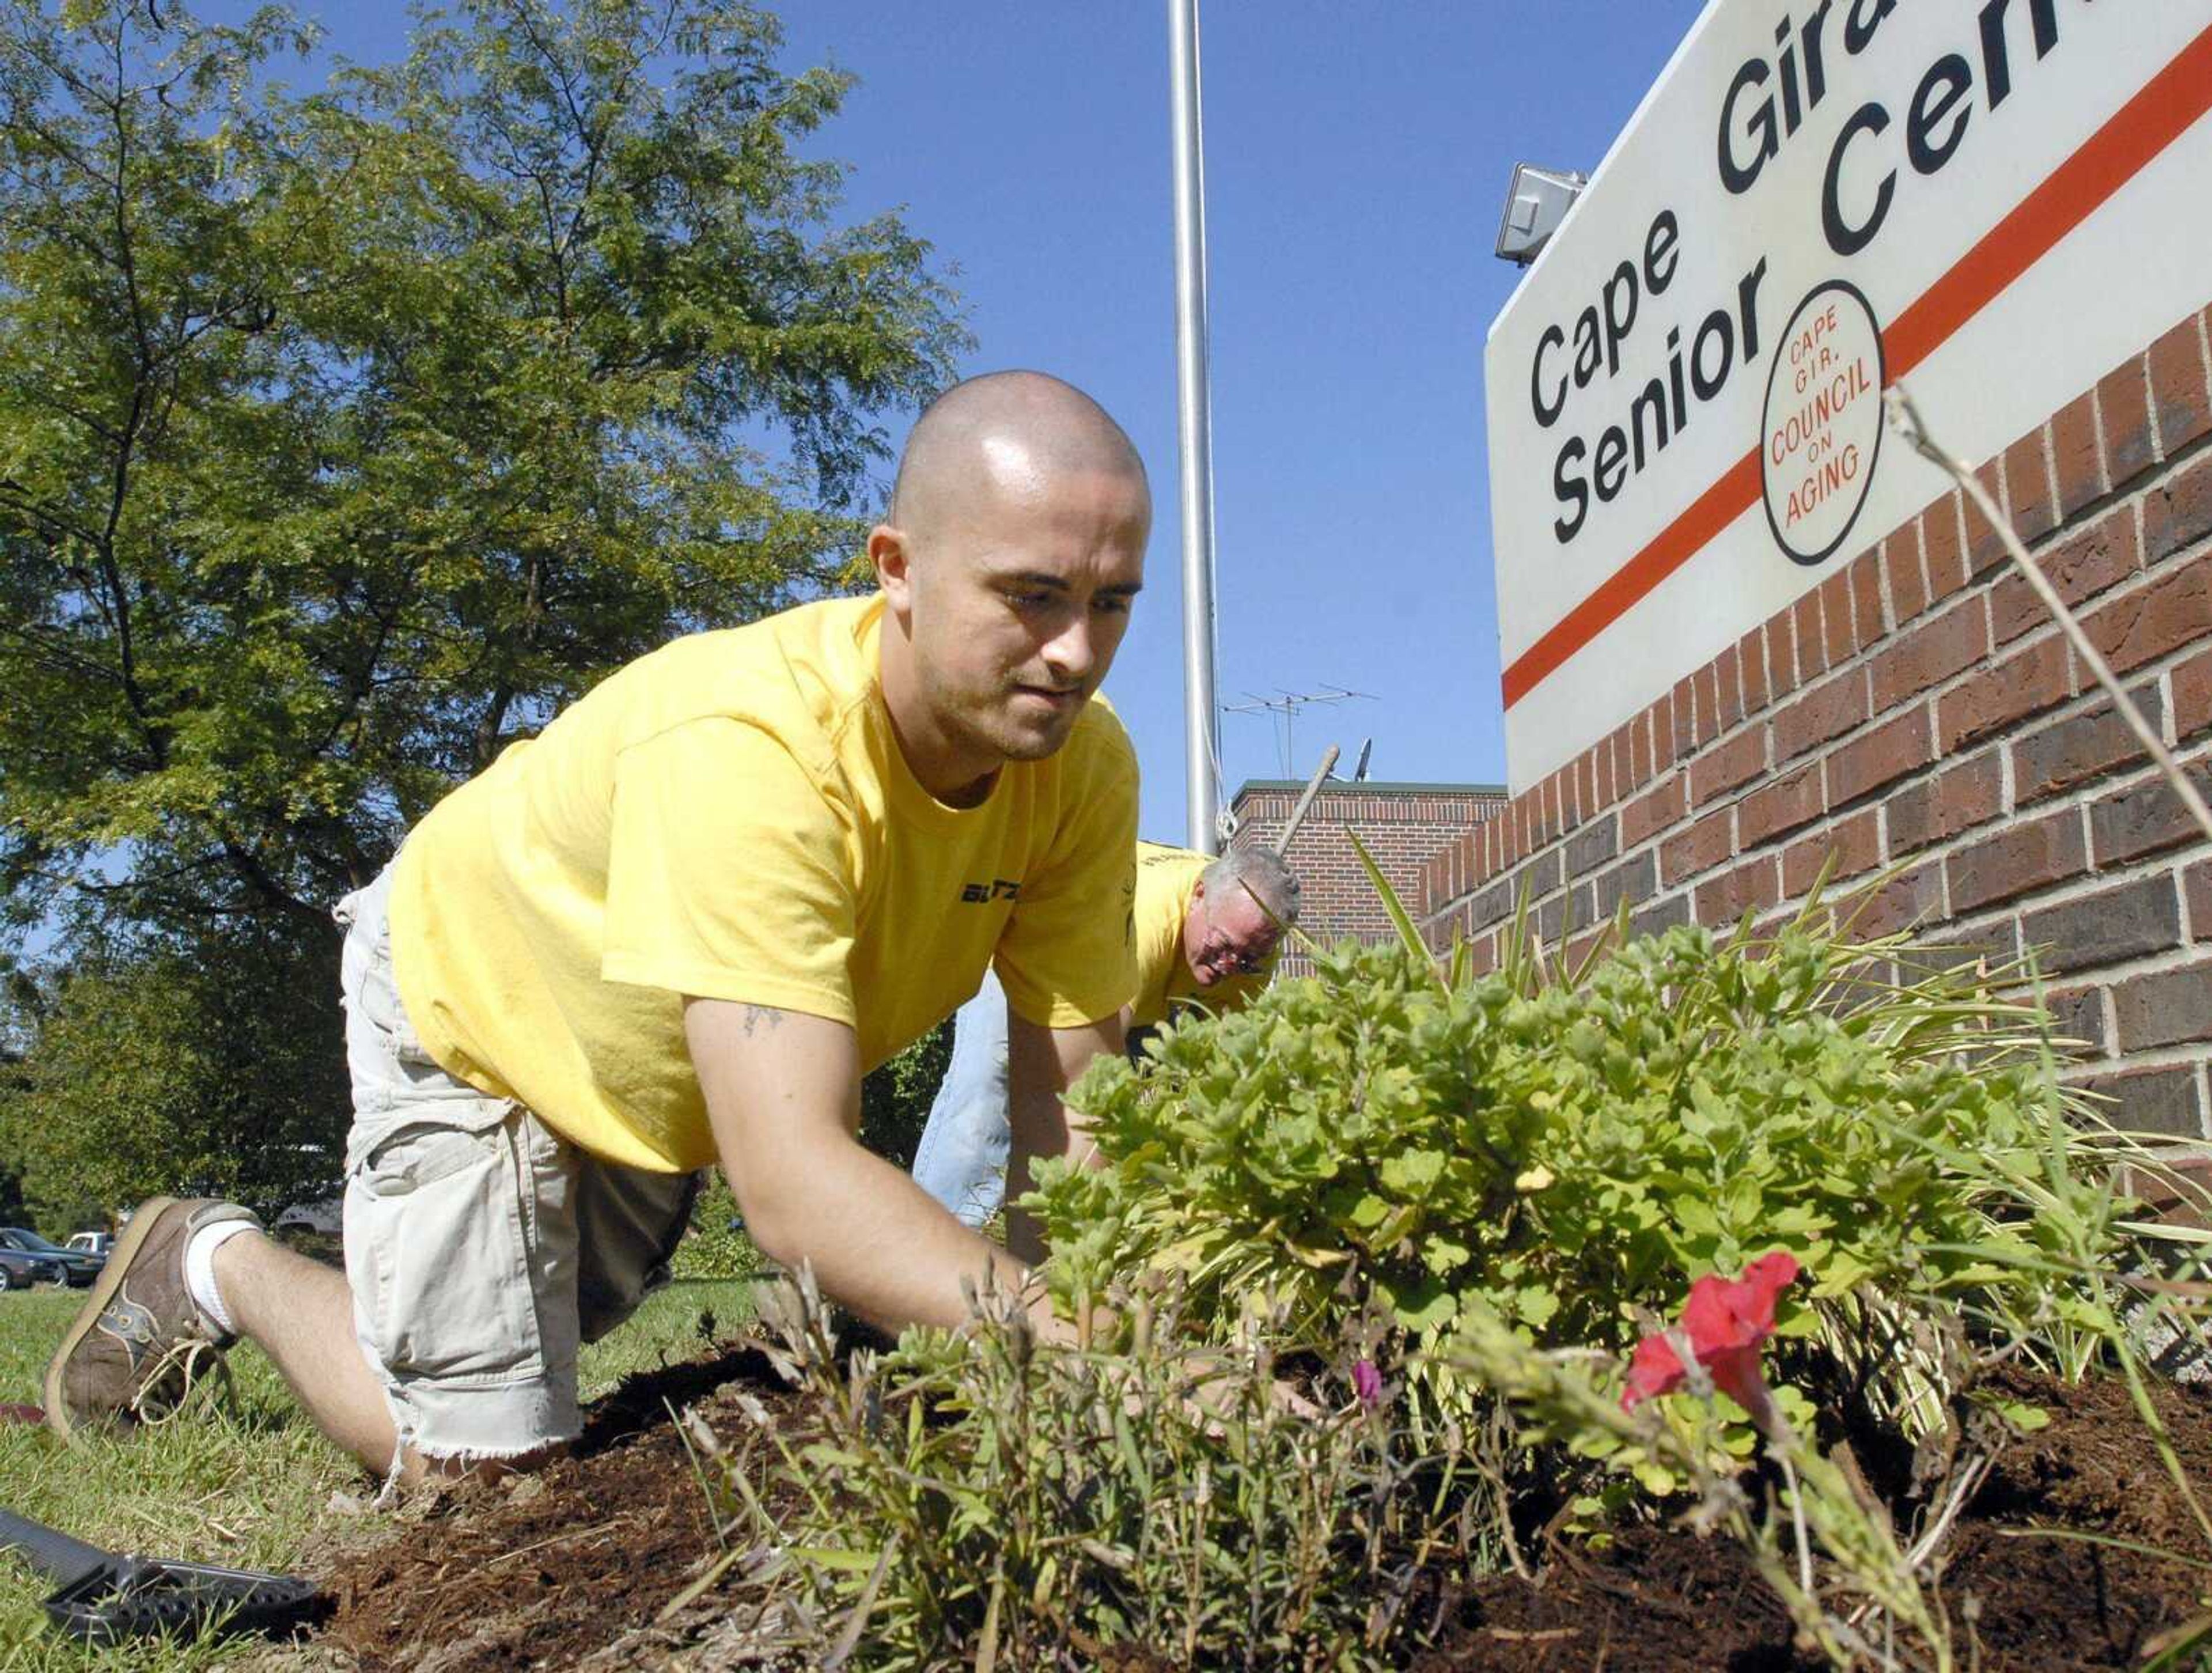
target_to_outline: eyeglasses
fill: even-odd
[[[1200,905],[1207,933],[1201,952],[1205,961],[1240,975],[1252,974],[1264,969],[1274,954],[1279,938],[1279,931],[1271,922],[1257,946],[1249,950],[1239,950],[1232,939],[1215,925],[1210,903],[1201,900]]]

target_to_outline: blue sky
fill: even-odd
[[[1202,11],[1221,703],[1348,687],[1373,699],[1306,710],[1296,725],[1290,776],[1304,776],[1328,743],[1375,739],[1372,776],[1395,781],[1502,782],[1505,776],[1485,464],[1480,356],[1486,331],[1518,276],[1490,253],[1512,162],[1592,169],[1698,15],[1692,0],[1217,0]],[[1106,689],[1133,733],[1144,769],[1143,832],[1179,843],[1186,828],[1166,0],[793,0],[782,6],[788,68],[831,62],[860,81],[817,149],[850,161],[853,212],[900,207],[952,270],[978,344],[963,371],[1031,365],[1085,386],[1122,421],[1149,462],[1158,505],[1144,599]],[[406,18],[383,7],[301,0],[296,10],[325,24],[327,52],[378,63],[404,52]],[[1285,776],[1282,727],[1273,716],[1229,714],[1220,724],[1225,785]]]

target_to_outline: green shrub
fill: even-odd
[[[755,1402],[749,1433],[688,1429],[736,1533],[729,1560],[778,1594],[797,1588],[813,1640],[792,1646],[861,1669],[939,1669],[1111,1664],[1115,1646],[1155,1658],[1132,1665],[1392,1669],[1450,1613],[1438,1607],[1443,1575],[1465,1575],[1477,1524],[1455,1521],[1456,1456],[1417,1457],[1386,1401],[1316,1417],[1276,1402],[1265,1320],[1255,1316],[1229,1349],[1209,1351],[1182,1338],[1172,1299],[1155,1294],[1131,1300],[1138,1352],[1109,1354],[1037,1341],[1020,1310],[989,1296],[965,1332],[909,1331],[893,1354],[836,1353],[819,1299],[788,1286],[763,1308],[791,1374],[812,1396],[798,1413],[775,1418]]]
[[[1438,1342],[1463,1307],[1478,1301],[1534,1343],[1622,1351],[1698,1276],[1786,1247],[1808,1268],[1812,1305],[1784,1329],[1817,1333],[1884,1406],[1934,1417],[1931,1356],[1910,1351],[1917,1321],[1966,1312],[1997,1332],[2050,1339],[2068,1263],[2108,1251],[2115,1241],[2097,1138],[2063,1117],[2036,1012],[1990,1001],[1971,970],[1886,979],[1899,946],[1850,944],[1821,912],[1766,940],[1683,928],[1627,945],[1573,984],[1542,982],[1525,957],[1481,979],[1448,983],[1425,957],[1396,946],[1321,952],[1315,977],[1277,983],[1242,1013],[1182,1021],[1162,1032],[1144,1065],[1096,1064],[1073,1093],[1109,1165],[1094,1172],[1054,1167],[1030,1201],[1059,1254],[1052,1275],[1072,1309],[1135,1263],[1180,1271],[1218,1323],[1254,1290],[1291,1298],[1294,1328],[1306,1341],[1334,1341],[1371,1295],[1425,1348]],[[1453,1373],[1431,1366],[1430,1386],[1448,1394]]]
[[[862,1081],[860,1135],[863,1144],[902,1168],[910,1170],[934,1098],[950,1062],[954,1023],[949,1019],[871,1072]]]
[[[1869,1418],[1919,1433],[1994,1403],[1999,1423],[2029,1421],[1976,1378],[1995,1357],[2118,1364],[2169,1468],[2179,1472],[2127,1347],[2116,1264],[2134,1235],[2106,1179],[2126,1143],[2059,1088],[2042,1013],[1990,996],[2024,971],[1922,969],[1901,941],[1854,942],[1818,909],[1768,938],[1676,928],[1556,978],[1516,934],[1497,974],[1462,980],[1412,946],[1339,947],[1239,1013],[1175,1024],[1138,1065],[1102,1061],[1074,1089],[1104,1165],[1049,1167],[1030,1199],[1055,1250],[1044,1275],[1085,1348],[1050,1348],[989,1297],[968,1333],[910,1333],[893,1354],[835,1359],[816,1305],[803,1302],[787,1355],[814,1398],[743,1440],[703,1437],[727,1500],[754,1524],[728,1560],[793,1607],[816,1651],[872,1668],[1055,1664],[1128,1645],[1177,1665],[1403,1666],[1446,1587],[1510,1560],[1534,1524],[1594,1533],[1659,1505],[1734,1529],[1817,1650],[1840,1667],[1857,1655],[1866,1613],[1943,1665],[1948,1640],[1925,1587],[1930,1540],[1906,1548],[1820,1439]],[[1628,1349],[1675,1321],[1695,1281],[1784,1248],[1805,1267],[1770,1318],[1773,1381],[1750,1418],[1704,1372],[1631,1415],[1620,1400]],[[1324,1406],[1358,1399],[1329,1418],[1279,1399],[1279,1366]],[[775,1515],[756,1488],[765,1457],[780,1480]],[[1753,1459],[1777,1481],[1753,1494],[1741,1478]]]
[[[762,1270],[765,1261],[741,1226],[734,1197],[720,1168],[710,1170],[694,1204],[690,1228],[670,1265],[677,1278],[720,1280],[748,1277]]]

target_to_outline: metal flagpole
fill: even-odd
[[[1179,432],[1185,638],[1188,846],[1210,855],[1220,851],[1217,818],[1218,721],[1214,680],[1214,572],[1210,439],[1210,409],[1198,0],[1169,0],[1175,192]]]

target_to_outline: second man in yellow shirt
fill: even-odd
[[[1185,1007],[1201,1006],[1217,1013],[1240,1007],[1267,985],[1282,934],[1299,916],[1299,882],[1272,849],[1243,848],[1215,860],[1193,850],[1139,842],[1137,849],[1135,940],[1138,989],[1124,1017],[1132,1043]],[[985,1226],[1004,1201],[1012,1139],[1008,1111],[1008,996],[994,975],[957,1013],[952,1054],[918,1147],[913,1169],[915,1181],[971,1227]]]

